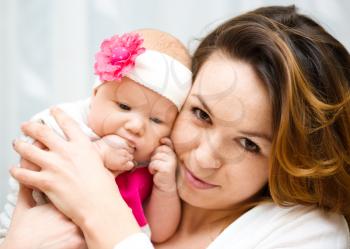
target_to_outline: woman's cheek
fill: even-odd
[[[177,154],[187,151],[194,147],[200,141],[201,135],[201,128],[195,124],[195,123],[192,116],[187,115],[180,115],[173,129],[171,137],[175,147]]]

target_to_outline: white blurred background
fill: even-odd
[[[313,17],[346,46],[350,50],[350,1],[344,0],[301,0],[297,1],[239,0],[149,0],[145,1],[129,0],[0,0],[0,160],[0,209],[6,198],[8,171],[9,167],[18,162],[18,158],[12,150],[11,141],[19,135],[19,127],[22,122],[29,119],[35,113],[56,103],[75,100],[86,97],[91,93],[91,88],[94,77],[93,72],[94,56],[102,40],[116,33],[121,33],[140,28],[157,28],[171,33],[179,38],[193,51],[197,43],[196,39],[201,38],[219,23],[228,18],[249,10],[266,5],[283,5],[296,4],[302,12]]]

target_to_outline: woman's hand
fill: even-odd
[[[20,249],[24,248],[29,249],[49,249],[87,249],[84,238],[79,228],[75,224],[70,221],[51,204],[33,207],[34,203],[31,196],[31,191],[25,187],[21,186],[16,207],[11,224],[11,225],[5,240],[0,247],[2,249]]]
[[[80,129],[76,123],[59,109],[52,109],[51,113],[65,134],[68,140],[64,140],[48,127],[39,123],[30,122],[22,125],[22,130],[25,134],[42,143],[48,150],[44,150],[33,145],[18,141],[14,142],[14,148],[22,158],[38,166],[41,171],[35,171],[23,168],[12,168],[11,173],[20,183],[34,187],[45,193],[55,206],[80,227],[90,248],[112,248],[115,243],[129,235],[139,231],[139,228],[130,210],[122,198],[119,192],[113,176],[104,166],[102,160],[89,139]]]
[[[96,202],[104,202],[101,193],[108,193],[111,198],[117,195],[117,190],[113,176],[109,171],[104,168],[102,160],[86,135],[82,133],[78,126],[73,121],[63,114],[61,110],[53,109],[52,114],[64,132],[69,141],[66,141],[60,137],[48,127],[42,124],[34,122],[26,123],[22,125],[22,130],[25,134],[42,143],[49,150],[44,150],[27,143],[16,141],[13,148],[19,153],[22,158],[31,162],[40,167],[41,171],[39,172],[21,168],[13,168],[11,172],[16,179],[23,184],[32,186],[44,192],[54,204],[59,209],[74,221],[78,225],[82,222],[81,218],[86,216],[83,212],[91,212],[90,208],[96,206]]]

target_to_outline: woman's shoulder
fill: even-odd
[[[282,207],[272,203],[266,203],[257,206],[248,211],[227,227],[216,239],[209,248],[211,249],[218,248],[228,248],[234,246],[238,248],[255,248],[259,249],[268,248],[293,248],[298,249],[305,248],[315,248],[324,249],[328,248],[341,249],[345,249],[350,248],[350,240],[348,227],[344,217],[338,214],[323,211],[313,206],[307,206],[297,205],[290,207]]]

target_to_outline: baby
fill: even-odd
[[[86,100],[60,105],[58,106],[76,120],[85,134],[90,138],[103,160],[104,164],[116,177],[116,182],[123,198],[132,210],[135,217],[142,230],[149,234],[149,227],[152,232],[151,239],[155,242],[160,242],[169,238],[175,231],[179,223],[181,208],[176,186],[175,177],[177,161],[169,136],[176,117],[189,92],[191,86],[190,57],[186,49],[181,42],[169,34],[155,30],[140,30],[133,33],[125,34],[121,36],[116,35],[104,41],[101,45],[101,50],[96,54],[95,73],[100,77],[94,87],[92,97]],[[46,110],[34,116],[33,120],[37,120],[51,127],[63,137],[65,136],[47,109]],[[0,217],[0,237],[5,235],[12,212],[14,201],[10,201]],[[39,193],[34,191],[33,196],[37,203],[45,203],[45,198]],[[18,190],[13,187],[15,196]]]

